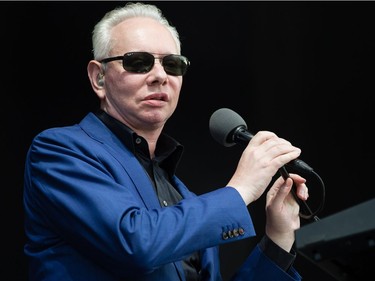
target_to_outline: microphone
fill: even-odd
[[[232,110],[227,108],[222,108],[215,111],[211,116],[209,122],[209,127],[211,135],[217,142],[226,147],[229,147],[239,143],[242,144],[247,145],[254,135],[247,130],[247,125],[241,116]],[[298,171],[305,172],[312,172],[313,170],[310,166],[303,161],[299,159],[295,159],[285,165]]]

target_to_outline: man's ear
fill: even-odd
[[[104,87],[103,89],[104,83],[104,75],[103,71],[99,62],[95,60],[91,60],[88,64],[87,69],[88,76],[91,83],[91,85],[93,89],[100,99],[104,97]]]

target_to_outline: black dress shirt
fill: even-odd
[[[182,198],[171,182],[171,178],[175,173],[179,161],[183,151],[183,146],[166,134],[161,134],[158,140],[155,152],[155,157],[151,160],[147,141],[125,125],[102,110],[99,110],[96,115],[123,143],[126,147],[132,151],[147,172],[155,190],[161,206],[165,207],[173,205],[179,202]],[[264,236],[259,244],[264,253],[269,257],[283,269],[288,270],[294,261],[296,255],[285,251],[272,242],[267,236]],[[183,261],[184,269],[187,281],[199,281],[200,261],[198,251]]]

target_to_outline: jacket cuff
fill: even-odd
[[[290,269],[294,262],[296,257],[296,253],[292,248],[291,252],[288,252],[283,249],[276,244],[266,235],[265,234],[259,243],[259,245],[264,254],[277,264],[277,265],[285,271],[287,271]]]

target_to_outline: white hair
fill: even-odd
[[[108,56],[113,44],[111,36],[111,29],[118,24],[127,19],[135,17],[146,17],[154,19],[166,27],[171,33],[175,41],[179,54],[181,50],[181,44],[178,33],[175,27],[171,25],[161,12],[161,10],[154,5],[149,4],[128,2],[125,6],[116,8],[114,10],[107,12],[101,20],[96,24],[92,33],[93,54],[95,60],[100,60]]]

